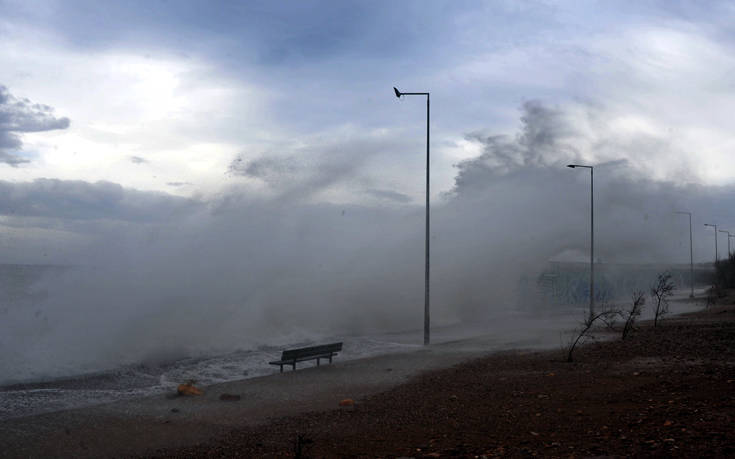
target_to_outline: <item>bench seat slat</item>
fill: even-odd
[[[332,356],[336,355],[336,353],[325,353],[327,354],[322,354],[311,356],[293,359],[283,359],[278,361],[268,362],[271,364],[290,364],[294,362],[299,362],[317,359],[318,358],[328,358]]]

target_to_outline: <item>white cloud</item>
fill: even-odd
[[[146,54],[140,50],[112,50],[82,51],[62,47],[50,36],[17,26],[0,43],[0,82],[4,82],[17,94],[48,97],[44,102],[55,106],[74,121],[72,128],[64,132],[28,138],[26,150],[37,152],[38,160],[23,170],[11,173],[9,179],[26,180],[38,177],[52,177],[93,181],[106,180],[149,190],[165,190],[167,182],[185,181],[195,183],[205,190],[216,189],[231,157],[254,139],[265,137],[262,132],[271,129],[265,104],[268,94],[244,82],[227,79],[203,62],[159,53]],[[145,172],[129,163],[130,156],[143,157],[150,161],[150,171]],[[28,40],[30,33],[37,38]]]

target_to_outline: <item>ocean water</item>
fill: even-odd
[[[0,420],[81,407],[158,394],[174,393],[177,385],[192,380],[200,386],[267,375],[279,372],[279,368],[267,363],[279,359],[282,347],[264,346],[254,350],[239,350],[228,354],[194,358],[188,358],[154,364],[129,365],[112,370],[40,381],[32,381],[0,387]],[[299,347],[344,340],[343,352],[335,357],[335,361],[353,359],[394,352],[400,352],[420,348],[419,345],[376,340],[366,337],[332,337],[319,342],[306,342],[294,343],[288,347]],[[297,369],[313,366],[313,362],[298,363]]]

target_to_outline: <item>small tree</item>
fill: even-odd
[[[672,276],[669,272],[659,273],[656,281],[650,289],[651,297],[655,304],[654,315],[654,327],[656,327],[658,320],[668,312],[669,303],[668,298],[673,295],[674,284],[671,280]]]
[[[632,303],[629,309],[623,310],[621,314],[625,322],[622,332],[622,340],[626,339],[630,332],[635,329],[635,323],[638,317],[641,315],[643,307],[645,303],[645,293],[641,290],[633,291],[632,299]]]
[[[706,302],[705,307],[706,305],[706,310],[708,310],[713,306],[714,306],[717,300],[718,295],[717,290],[718,292],[717,284],[713,284],[710,289],[707,290]]]
[[[596,321],[601,320],[607,323],[613,317],[619,314],[619,311],[609,309],[605,309],[595,314],[587,315],[573,335],[566,348],[566,358],[567,362],[573,362],[573,353],[576,347],[587,339],[590,335],[589,333]]]

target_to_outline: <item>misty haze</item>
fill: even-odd
[[[275,417],[301,413],[282,408],[293,395],[263,395],[278,384],[304,384],[312,378],[361,406],[332,372],[355,371],[376,386],[364,398],[421,375],[501,351],[566,349],[577,332],[588,342],[612,341],[615,325],[595,324],[596,335],[577,330],[596,311],[622,315],[636,291],[646,296],[664,272],[673,289],[667,319],[711,307],[715,291],[727,299],[731,238],[735,236],[735,170],[730,165],[733,147],[733,6],[727,2],[697,3],[445,2],[127,2],[45,1],[35,4],[0,1],[0,432],[70,431],[63,413],[157,399],[139,420],[181,413],[206,425],[204,414],[169,397],[184,383],[204,388],[204,398],[223,387],[243,387],[236,399],[271,400]],[[287,350],[340,342],[343,346],[330,365],[312,360],[280,371],[270,363]],[[149,455],[158,448],[186,446],[187,442],[163,440],[138,449],[83,449],[74,440],[54,455]],[[29,448],[32,440],[17,440],[8,457],[44,453]],[[657,315],[649,297],[639,322]],[[343,450],[346,456],[377,452],[367,445],[363,451]],[[596,451],[637,455],[635,448]],[[245,456],[274,454],[258,450],[239,450]],[[332,456],[316,443],[313,454]],[[191,444],[210,439],[207,429]]]

